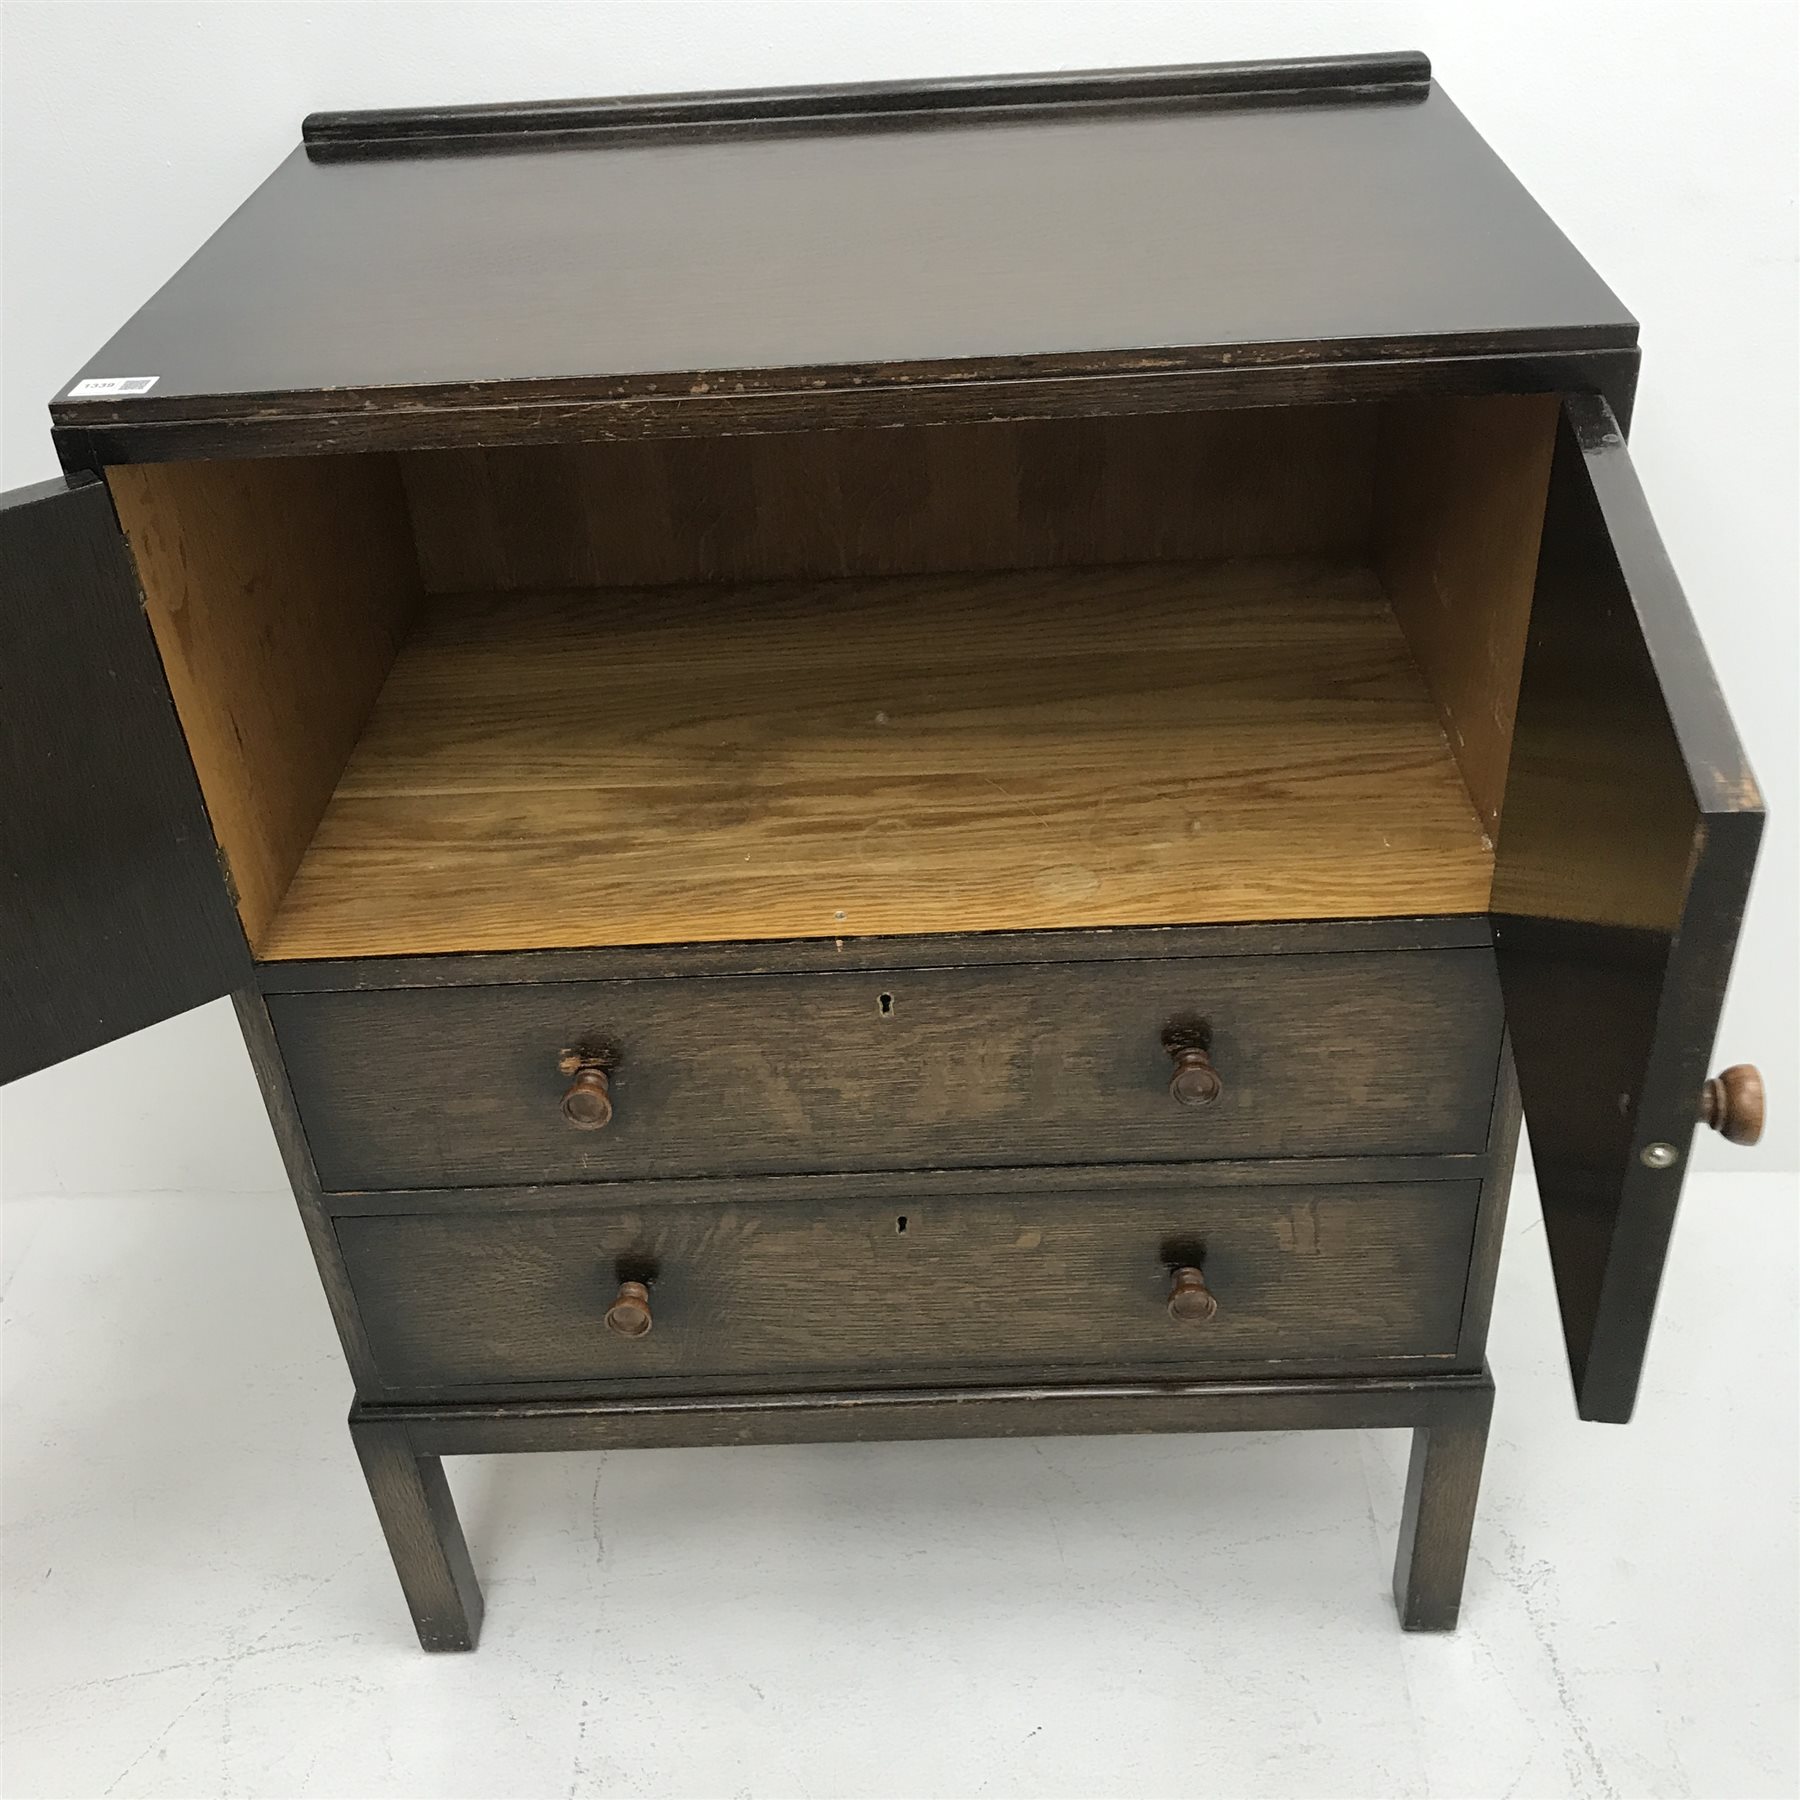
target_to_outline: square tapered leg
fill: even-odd
[[[480,1631],[483,1601],[439,1457],[414,1454],[405,1424],[370,1420],[352,1412],[350,1430],[422,1648],[429,1651],[474,1649]]]
[[[1450,1421],[1414,1428],[1394,1579],[1394,1593],[1401,1623],[1407,1630],[1451,1630],[1457,1624],[1493,1400],[1492,1383],[1468,1393]]]

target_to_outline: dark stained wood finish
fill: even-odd
[[[1695,1117],[1749,1136],[1755,1094],[1741,1069],[1701,1086],[1760,824],[1759,802],[1619,441],[1638,373],[1635,323],[1408,55],[1378,58],[314,117],[307,142],[83,372],[156,376],[150,395],[53,404],[64,466],[400,451],[428,586],[510,589],[1318,550],[1377,562],[1499,860],[1495,936],[1582,1413],[1627,1416]],[[740,924],[729,942],[299,961],[249,972],[210,829],[101,488],[7,497],[2,662],[30,673],[3,721],[10,885],[27,900],[25,956],[3,955],[7,1074],[231,987],[360,1396],[351,1431],[424,1645],[471,1647],[482,1607],[439,1458],[450,1453],[1134,1431],[1410,1427],[1416,1432],[1395,1579],[1403,1624],[1441,1630],[1456,1620],[1493,1390],[1480,1372],[1519,1112],[1483,918],[1165,927],[811,939]],[[245,651],[198,678],[275,706],[320,695],[271,680],[319,621],[264,563],[270,524],[342,547],[336,501],[398,508],[343,459],[292,509],[284,471],[117,472],[122,496],[195,483],[180,530],[139,544],[160,600],[198,579]],[[335,776],[302,739],[245,766],[238,788],[279,815],[243,886],[259,933]],[[388,564],[353,553],[336,595],[365,633],[317,723],[334,752],[381,674]],[[194,548],[225,490],[270,500],[227,555]],[[188,738],[224,756],[243,720],[189,689]],[[1548,394],[1565,394],[1526,636]],[[1346,401],[1393,403],[1375,434]]]
[[[316,113],[303,120],[302,139],[310,156],[319,161],[394,155],[441,154],[578,142],[625,134],[638,143],[776,131],[979,121],[1044,113],[1204,106],[1329,104],[1422,99],[1430,86],[1430,61],[1417,51],[1334,57],[826,85],[760,90]]]
[[[1622,1422],[1630,1416],[1762,823],[1761,801],[1610,410],[1597,396],[1567,400],[1555,460],[1496,866],[1496,942],[1510,1028],[1580,1411],[1585,1418]]]
[[[1064,1190],[1156,1194],[1178,1186],[1181,1190],[1299,1186],[1329,1187],[1483,1180],[1494,1165],[1486,1154],[1438,1156],[1365,1156],[1166,1163],[1058,1164],[1052,1168],[1022,1166],[656,1180],[653,1186],[640,1181],[593,1181],[574,1184],[342,1192],[322,1195],[324,1208],[332,1217],[462,1211],[487,1214],[615,1207],[627,1210],[734,1204],[759,1209],[795,1201],[827,1204],[879,1199],[906,1213],[906,1200],[953,1201],[974,1196],[1033,1197],[1053,1185]]]
[[[1484,1171],[1456,1362],[1466,1369],[1480,1366],[1484,1358],[1521,1125],[1520,1102],[1509,1042],[1502,1042]]]
[[[1175,966],[1153,963],[873,971],[852,974],[269,996],[271,1015],[325,1187],[335,1190],[892,1167],[1480,1151],[1487,1134],[1501,1015],[1490,955],[1480,951],[1227,959]],[[574,1131],[560,1115],[562,1051],[575,1044],[605,1051],[613,1115],[604,1132]],[[1164,1029],[1199,1017],[1225,1089],[1215,1105],[1190,1109],[1171,1097]]]
[[[741,1445],[1185,1432],[1403,1428],[1456,1421],[1492,1390],[1483,1374],[1263,1380],[980,1384],[932,1389],[809,1391],[781,1395],[638,1398],[456,1404],[422,1407],[359,1403],[351,1417],[381,1422],[403,1420],[416,1449],[441,1455]]]
[[[1345,555],[1367,546],[1381,407],[1276,408],[856,431],[823,431],[417,453],[401,459],[426,587],[437,593],[883,576],[1266,555]]]
[[[1490,1384],[1467,1393],[1448,1419],[1414,1428],[1395,1569],[1394,1590],[1400,1621],[1407,1630],[1453,1630],[1458,1619],[1494,1395]]]
[[[1474,1183],[1188,1192],[1174,1184],[1160,1193],[1059,1192],[1050,1179],[1040,1195],[889,1204],[886,1200],[707,1208],[586,1209],[524,1214],[427,1213],[339,1218],[336,1228],[383,1379],[391,1391],[470,1389],[499,1395],[534,1384],[640,1385],[700,1377],[718,1391],[803,1386],[847,1378],[874,1386],[917,1384],[942,1373],[1082,1368],[1123,1373],[1261,1366],[1297,1369],[1454,1355],[1478,1191]],[[1171,1284],[1178,1269],[1201,1272],[1218,1310],[1201,1331],[1171,1317]],[[622,1336],[611,1315],[625,1300],[645,1329]]]
[[[0,1081],[12,1080],[222,995],[250,975],[249,956],[231,904],[202,799],[145,619],[134,574],[105,486],[57,480],[0,495],[0,790],[4,814],[0,843]]]
[[[437,1457],[450,1454],[588,1451],[638,1448],[1259,1430],[1442,1427],[1453,1433],[1491,1408],[1492,1383],[1483,1375],[1207,1382],[1101,1383],[806,1392],[769,1396],[604,1399],[411,1406],[357,1403],[350,1417],[382,1517],[422,1643],[428,1648],[471,1647],[480,1621],[480,1602]],[[1433,1488],[1417,1599],[1442,1601],[1445,1558],[1430,1553],[1448,1541],[1444,1483]]]
[[[232,996],[236,1015],[350,1373],[360,1389],[374,1384],[374,1364],[316,1172],[262,995],[254,987],[238,989]]]
[[[502,985],[539,985],[588,980],[673,978],[711,975],[865,971],[894,968],[957,968],[1010,964],[1204,959],[1223,956],[1489,948],[1493,937],[1484,914],[1386,919],[1285,921],[1280,923],[1027,932],[943,933],[921,938],[854,937],[717,944],[597,947],[579,950],[311,960],[258,965],[258,983],[269,994]]]
[[[819,424],[818,394],[877,395],[874,416],[891,418],[897,395],[920,384],[957,389],[1053,378],[1069,411],[1127,411],[1067,390],[1081,378],[1479,357],[1631,351],[1633,320],[1438,89],[1417,103],[1041,114],[1009,124],[935,122],[928,130],[766,131],[744,139],[316,164],[299,149],[80,374],[158,376],[152,392],[132,400],[56,400],[66,455],[165,456],[204,453],[228,426],[244,445],[415,445],[643,430],[646,406],[688,408],[710,429],[770,428],[765,398],[807,395],[788,421]],[[1004,395],[975,394],[982,417],[1014,416]],[[1277,381],[1258,383],[1264,404],[1299,397]]]
[[[478,1640],[484,1604],[439,1458],[414,1450],[405,1421],[372,1419],[353,1412],[350,1422],[352,1438],[423,1649],[430,1651],[472,1650]]]
[[[243,416],[127,419],[57,427],[52,435],[65,469],[80,473],[135,462],[564,444],[572,441],[631,440],[1122,416],[1396,400],[1425,396],[1489,396],[1590,391],[1604,393],[1622,422],[1629,418],[1641,361],[1637,348],[1585,349],[1540,334],[1520,333],[1503,350],[1479,343],[1448,351],[1379,341],[1303,346],[1284,344],[1191,353],[1183,366],[1164,367],[1165,357],[1130,351],[1097,358],[1086,375],[1020,373],[1031,360],[995,358],[970,371],[915,371],[913,381],[871,387],[844,373],[792,377],[772,370],[755,393],[720,384],[645,397],[582,393],[595,384],[513,382],[480,387],[436,407],[410,405],[404,389],[349,413],[305,404],[320,397],[295,394]]]

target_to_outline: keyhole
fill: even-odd
[[[891,1015],[893,1010],[893,997],[891,993],[884,992],[879,995],[879,1011],[884,1016]]]
[[[896,1225],[897,1233],[903,1234],[907,1231],[908,1223],[908,1218],[904,1215],[897,1216]]]

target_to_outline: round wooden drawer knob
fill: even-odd
[[[1213,1318],[1218,1309],[1218,1302],[1207,1286],[1202,1272],[1199,1268],[1183,1266],[1173,1271],[1167,1307],[1170,1317],[1178,1323],[1194,1325],[1203,1323]]]
[[[1191,1046],[1173,1050],[1174,1069],[1170,1083],[1170,1093],[1181,1104],[1195,1107],[1213,1104],[1222,1094],[1222,1081],[1206,1050]]]
[[[623,1337],[633,1339],[647,1336],[654,1325],[648,1290],[645,1284],[635,1281],[621,1282],[617,1296],[605,1315],[605,1324],[610,1330]]]
[[[594,1064],[581,1064],[574,1068],[571,1082],[560,1103],[561,1115],[569,1125],[582,1130],[599,1130],[608,1125],[613,1116],[608,1077],[604,1069]]]
[[[1734,1144],[1752,1145],[1758,1142],[1762,1134],[1765,1116],[1765,1087],[1760,1071],[1752,1065],[1740,1064],[1728,1068],[1705,1083],[1702,1093],[1700,1115],[1702,1121]]]

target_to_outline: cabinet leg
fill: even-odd
[[[1408,1630],[1448,1631],[1457,1624],[1492,1407],[1492,1386],[1469,1395],[1466,1410],[1447,1421],[1414,1428],[1393,1586],[1401,1624]]]
[[[439,1457],[414,1453],[404,1424],[363,1420],[352,1414],[351,1435],[422,1647],[428,1651],[473,1650],[482,1620],[483,1601]]]

